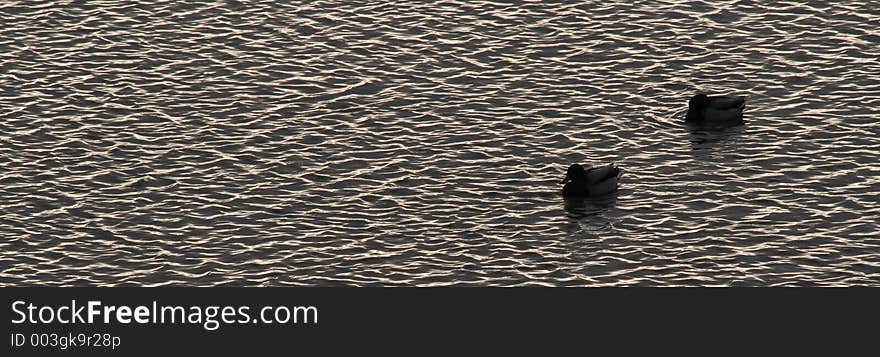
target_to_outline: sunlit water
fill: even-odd
[[[880,285],[880,153],[880,7],[868,2],[757,5],[749,1],[541,2],[327,2],[142,2],[59,1],[54,4],[0,2],[0,285],[541,285],[564,286],[645,285],[679,286]],[[565,167],[574,162],[593,164],[615,161],[625,170],[618,194],[596,200],[567,202],[559,195]],[[696,92],[749,95],[744,126],[698,131],[682,123],[688,97]]]

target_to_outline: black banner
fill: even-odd
[[[420,354],[424,352],[545,352],[553,350],[578,351],[604,346],[624,349],[701,341],[746,341],[750,344],[792,338],[805,342],[841,336],[854,341],[870,341],[875,335],[880,289],[658,289],[632,288],[596,289],[510,288],[3,288],[3,317],[9,355],[155,355],[160,353],[235,354],[281,351],[286,355],[349,352]]]

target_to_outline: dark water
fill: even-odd
[[[550,285],[554,286],[639,285],[773,286],[780,285],[880,285],[880,162],[880,9],[876,4],[754,4],[748,1],[585,2],[441,2],[413,4],[341,1],[300,2],[116,3],[69,1],[44,4],[6,1],[0,9],[0,285]],[[745,126],[706,131],[693,130],[681,124],[688,97],[697,91],[749,95]],[[564,170],[571,162],[603,163],[617,161],[625,171],[620,192],[604,199],[567,203],[558,195]]]

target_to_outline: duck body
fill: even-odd
[[[608,165],[586,169],[581,164],[573,164],[569,167],[564,182],[563,195],[569,197],[584,197],[599,196],[607,194],[617,190],[619,178],[622,176],[622,170],[612,163]]]
[[[737,121],[742,121],[742,117],[745,106],[746,97],[742,96],[708,96],[704,94],[697,94],[692,97],[689,102],[689,106],[685,120],[690,123],[717,123]]]

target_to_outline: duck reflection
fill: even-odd
[[[711,126],[703,125],[689,125],[689,132],[690,136],[689,140],[693,151],[708,150],[712,150],[718,147],[731,146],[737,146],[739,138],[744,131],[744,126],[719,126],[715,125]]]
[[[617,200],[618,192],[614,191],[605,195],[594,197],[564,197],[564,208],[569,218],[578,219],[596,216],[611,208],[613,208]]]

